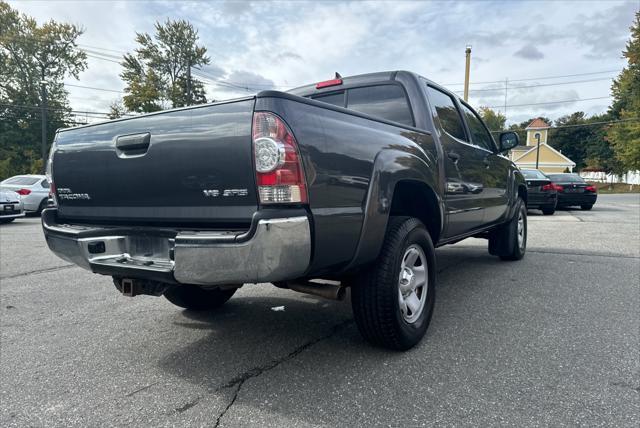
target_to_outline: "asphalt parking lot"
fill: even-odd
[[[439,268],[436,311],[424,342],[410,352],[398,353],[373,348],[361,339],[353,322],[349,303],[328,301],[264,285],[245,286],[218,313],[202,314],[181,310],[161,298],[142,296],[128,298],[118,295],[109,278],[96,276],[57,258],[48,251],[37,218],[26,218],[0,227],[0,426],[48,426],[155,425],[237,426],[250,425],[289,426],[545,425],[638,426],[640,419],[640,195],[602,195],[592,211],[560,211],[552,217],[530,210],[528,253],[522,262],[504,263],[486,253],[486,241],[470,240],[438,250]],[[282,305],[285,311],[271,310]]]

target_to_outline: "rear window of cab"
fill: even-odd
[[[394,84],[386,84],[353,88],[329,93],[309,96],[312,99],[341,107],[345,107],[352,110],[386,120],[410,126],[415,126],[408,99],[402,87]]]

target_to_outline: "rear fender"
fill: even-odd
[[[359,240],[354,257],[351,262],[344,270],[345,271],[372,261],[376,259],[381,249],[384,239],[395,187],[398,182],[407,180],[423,183],[435,191],[440,214],[440,230],[442,230],[442,222],[444,218],[444,205],[441,197],[442,193],[437,178],[437,161],[424,151],[425,158],[418,157],[414,154],[394,149],[388,149],[380,151],[375,158],[372,175],[365,203],[364,218]]]

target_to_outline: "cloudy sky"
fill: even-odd
[[[555,118],[579,110],[592,114],[604,112],[609,104],[611,80],[626,63],[621,57],[635,12],[640,8],[640,1],[470,1],[346,2],[328,1],[258,2],[250,3],[230,1],[182,2],[173,0],[117,2],[103,1],[10,1],[12,6],[42,22],[51,19],[77,24],[86,30],[77,43],[90,54],[88,70],[82,73],[79,81],[68,79],[67,84],[105,89],[109,91],[68,86],[72,107],[76,110],[107,111],[110,103],[119,97],[124,86],[119,78],[120,68],[118,61],[122,54],[135,48],[135,32],[153,32],[154,22],[180,18],[190,20],[199,31],[202,44],[207,47],[212,63],[204,69],[208,77],[207,92],[209,98],[222,99],[246,95],[270,88],[281,90],[330,78],[338,70],[343,76],[376,71],[399,69],[411,70],[457,91],[463,89],[465,45],[472,45],[471,102],[477,106],[491,106],[504,112],[506,79],[508,79],[506,97],[508,124],[539,115]]]

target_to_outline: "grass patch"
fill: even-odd
[[[625,183],[611,183],[593,182],[589,181],[588,183],[597,187],[599,193],[603,194],[614,193],[640,193],[640,185],[632,185]]]

